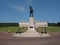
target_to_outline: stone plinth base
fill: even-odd
[[[13,36],[18,37],[49,37],[50,35],[48,33],[44,34],[39,33],[33,28],[32,30],[31,28],[24,33],[20,33],[16,34],[17,33],[13,34]]]
[[[47,34],[40,34],[42,33],[38,34],[16,34],[16,33],[12,35],[15,37],[49,37],[51,35]]]

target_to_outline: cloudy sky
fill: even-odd
[[[0,22],[19,22],[23,21],[21,22],[25,21],[24,22],[29,20],[29,14],[30,16],[29,11],[29,6],[31,5],[33,7],[34,13],[34,17],[36,21],[40,21],[45,22],[43,21],[48,22],[60,22],[60,0],[0,0]]]

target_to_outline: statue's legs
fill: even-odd
[[[30,17],[33,17],[33,13],[30,13]]]

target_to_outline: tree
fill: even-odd
[[[60,26],[60,22],[59,23],[58,21],[57,26]]]

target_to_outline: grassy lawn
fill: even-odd
[[[47,27],[46,30],[48,32],[60,32],[60,27]],[[40,31],[45,29],[43,28],[38,28],[38,32],[42,32]]]
[[[60,32],[60,27],[48,27],[46,28],[47,32]]]
[[[18,31],[18,27],[14,26],[16,27],[0,27],[0,32],[8,32],[9,29],[10,32],[14,32]],[[48,32],[60,32],[60,27],[47,27],[46,30]],[[28,29],[23,27],[21,28],[20,29],[21,32],[24,32]],[[40,31],[45,29],[43,28],[39,28],[38,29],[37,28],[38,32],[42,32]]]
[[[14,26],[15,27],[0,27],[0,32],[8,32],[8,30],[11,32],[17,32],[18,31],[18,27]],[[21,33],[22,32],[24,32],[28,29],[26,28],[22,27],[24,28],[20,28]]]

